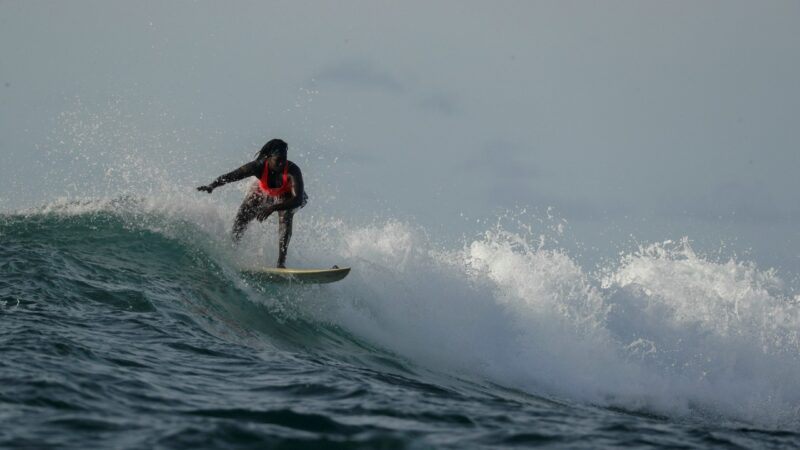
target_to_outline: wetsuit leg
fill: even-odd
[[[238,243],[250,222],[255,218],[263,202],[261,196],[256,192],[250,192],[243,201],[237,213],[232,230],[232,240],[236,243]]]
[[[292,234],[292,225],[294,212],[285,210],[283,211],[279,211],[279,254],[277,267],[281,268],[285,267],[286,256],[287,256],[289,242]]]

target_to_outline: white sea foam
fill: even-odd
[[[336,320],[348,329],[419,364],[548,395],[562,396],[587,402],[686,417],[699,415],[778,427],[795,427],[800,416],[800,338],[800,309],[773,270],[760,270],[751,262],[709,260],[695,254],[687,240],[650,245],[626,256],[599,276],[590,276],[565,252],[531,245],[522,237],[496,229],[456,250],[435,249],[419,229],[394,221],[363,227],[337,228],[341,235],[333,248],[325,248],[357,266],[350,278],[333,289],[341,305]]]

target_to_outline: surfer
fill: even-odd
[[[292,233],[292,224],[294,213],[305,205],[307,201],[301,170],[297,165],[287,159],[288,146],[286,142],[280,139],[272,139],[264,145],[256,155],[256,159],[227,174],[222,175],[209,184],[196,189],[210,193],[217,187],[252,176],[258,178],[250,188],[238,210],[232,229],[232,239],[237,244],[252,219],[265,220],[274,212],[279,212],[279,254],[277,264],[277,268],[285,268],[285,264],[288,246]]]

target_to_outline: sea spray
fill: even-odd
[[[720,418],[778,427],[796,424],[800,399],[798,352],[798,308],[774,270],[759,270],[753,262],[719,262],[696,255],[687,240],[649,245],[632,254],[623,254],[618,264],[607,268],[596,277],[585,272],[574,259],[559,249],[548,249],[517,234],[493,230],[458,251],[441,252],[412,227],[391,220],[384,224],[344,230],[342,256],[359,257],[358,273],[369,273],[341,286],[340,299],[357,298],[360,308],[343,310],[339,319],[345,327],[420,364],[541,394],[666,415]]]
[[[696,255],[687,239],[644,246],[634,253],[623,256],[621,264],[601,280],[612,308],[607,326],[621,344],[627,342],[627,359],[636,362],[649,373],[661,376],[667,384],[659,387],[663,394],[684,400],[687,405],[726,417],[778,426],[797,423],[800,400],[800,382],[797,376],[800,370],[798,330],[800,323],[800,310],[785,290],[783,282],[773,270],[759,270],[754,263],[729,260],[724,262],[712,261]]]

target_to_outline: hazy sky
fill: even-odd
[[[312,194],[330,209],[387,209],[445,224],[463,212],[472,217],[487,217],[503,208],[555,206],[566,219],[581,222],[628,217],[737,222],[791,223],[800,218],[800,145],[800,2],[794,1],[482,1],[324,2],[106,1],[0,1],[0,209],[42,203],[55,192],[78,190],[102,177],[122,154],[135,154],[156,166],[173,168],[175,184],[198,185],[245,162],[268,139],[281,136],[290,143],[290,158],[302,165]]]

